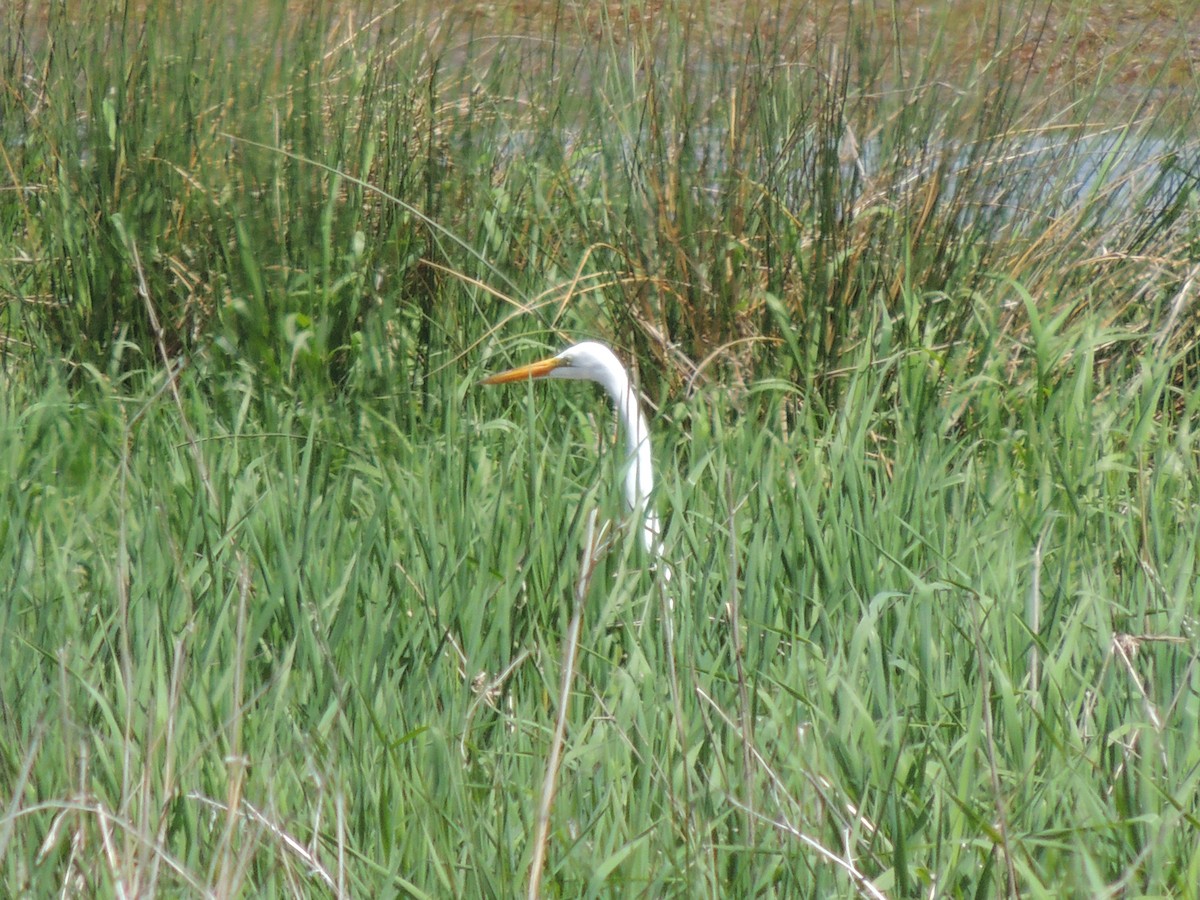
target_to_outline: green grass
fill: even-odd
[[[1147,54],[1137,33],[1085,66],[1084,30],[1048,30],[1030,52],[1078,58],[1075,78],[1023,63],[1045,10],[980,7],[986,35],[965,58],[953,9],[920,34],[817,6],[713,45],[681,9],[622,21],[554,6],[527,23],[462,20],[428,33],[415,9],[174,10],[165,4],[125,10],[9,8],[0,111],[5,188],[0,194],[0,492],[0,885],[12,896],[508,896],[525,891],[540,846],[544,896],[1193,896],[1200,881],[1200,457],[1197,453],[1195,96],[1153,71],[1130,88],[1118,63]],[[651,399],[668,583],[626,527],[607,401],[592,387],[559,383],[478,388],[480,375],[586,335],[610,340],[633,363]],[[580,577],[590,511],[611,524],[591,580]],[[544,845],[538,816],[560,716],[566,721]],[[1163,72],[1178,73],[1177,43],[1162,42]],[[573,641],[574,594],[586,588],[579,641]]]

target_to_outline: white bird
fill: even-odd
[[[648,508],[648,500],[653,487],[653,468],[648,426],[627,373],[615,354],[606,346],[598,342],[586,341],[571,346],[555,356],[487,377],[481,383],[491,385],[531,379],[550,378],[593,381],[602,386],[612,401],[625,436],[630,460],[625,471],[625,493],[627,505],[634,514],[642,516],[643,539],[646,549],[655,556],[660,556],[662,551],[659,519],[653,510]]]

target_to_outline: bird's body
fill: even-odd
[[[613,403],[625,437],[629,458],[624,477],[626,502],[634,516],[642,516],[643,539],[647,550],[656,555],[661,554],[659,517],[647,506],[654,482],[651,448],[648,427],[627,372],[610,348],[598,342],[586,341],[572,346],[552,357],[488,377],[483,384],[498,384],[530,379],[547,378],[594,381],[603,387]]]

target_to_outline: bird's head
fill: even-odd
[[[606,386],[627,383],[627,377],[618,359],[608,347],[597,342],[586,341],[574,345],[551,357],[493,375],[483,379],[482,383],[490,385],[533,379],[550,378],[594,381]]]

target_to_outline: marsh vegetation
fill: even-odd
[[[10,896],[509,896],[527,888],[535,858],[543,894],[558,896],[1190,896],[1200,882],[1200,458],[1197,447],[1200,154],[1193,6],[1152,3],[1120,20],[1108,4],[932,4],[902,22],[872,5],[531,4],[491,5],[16,3],[0,12],[0,491],[0,883]],[[636,529],[622,528],[621,455],[604,398],[580,384],[479,391],[478,378],[584,338],[605,340],[631,365],[651,412],[669,586],[649,566]],[[610,523],[604,548],[583,561],[591,510]],[[562,751],[544,834],[537,828],[553,746]],[[573,655],[570,702],[557,739],[565,659]]]

